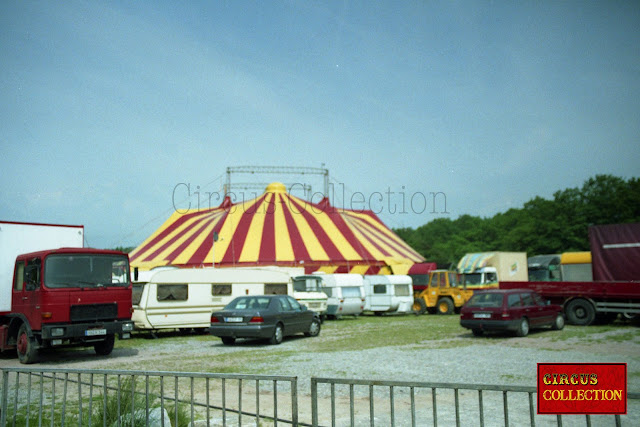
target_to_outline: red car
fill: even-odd
[[[536,292],[524,289],[492,289],[483,291],[477,291],[461,309],[460,323],[462,327],[472,330],[474,335],[479,336],[485,331],[511,331],[521,337],[528,335],[530,329],[549,326],[555,330],[561,330],[566,325],[561,305],[550,304],[542,299]]]

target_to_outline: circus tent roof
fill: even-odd
[[[326,198],[319,203],[314,204],[289,194],[283,184],[273,183],[268,186],[264,194],[251,200],[233,204],[227,197],[219,207],[199,210],[177,211],[157,230],[130,254],[131,266],[145,270],[160,266],[171,265],[182,267],[210,266],[215,255],[215,266],[253,266],[270,265],[304,267],[307,273],[318,270],[329,272],[357,272],[361,274],[374,274],[385,268],[392,270],[394,265],[405,272],[415,263],[424,262],[424,258],[410,247],[383,223],[371,210],[350,210],[332,207]],[[219,239],[213,244],[214,232]]]

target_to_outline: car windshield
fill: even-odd
[[[239,297],[234,300],[225,307],[225,309],[234,310],[248,310],[267,309],[271,300],[270,298],[260,297]]]
[[[468,307],[501,307],[503,302],[503,294],[495,293],[475,293],[472,297],[467,304]]]
[[[129,286],[129,264],[126,256],[122,255],[94,254],[65,254],[63,255],[51,255],[46,258],[45,263],[44,282],[46,287],[53,288],[86,287],[119,286]]]

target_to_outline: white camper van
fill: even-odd
[[[315,276],[306,276],[304,267],[259,266],[255,269],[265,269],[271,271],[280,271],[289,274],[293,282],[293,292],[292,296],[301,304],[307,307],[308,309],[318,313],[323,322],[326,317],[328,296],[320,290],[319,279]]]
[[[324,321],[327,315],[328,299],[328,295],[322,291],[322,278],[316,275],[300,275],[292,278],[293,282],[293,295],[295,299],[320,315],[321,320]]]
[[[412,281],[411,276],[401,275],[368,275],[364,277],[365,299],[365,304],[364,311],[370,311],[377,315],[381,315],[385,313],[412,313],[413,296]]]
[[[208,268],[195,269],[173,269],[160,271],[152,275],[147,283],[137,283],[133,298],[133,312],[132,317],[136,330],[191,329],[206,330],[210,325],[211,312],[220,310],[236,297],[241,295],[292,294],[291,277],[285,272],[262,269],[242,268]]]
[[[364,309],[365,299],[364,285],[363,276],[358,274],[326,274],[315,272],[313,274],[322,279],[321,290],[328,296],[327,305],[327,316],[333,318],[344,315],[358,315],[362,313]]]

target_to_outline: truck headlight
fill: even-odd
[[[51,336],[54,337],[59,337],[64,335],[65,329],[61,327],[51,328]]]
[[[133,331],[134,327],[133,323],[124,323],[122,326],[122,331],[125,332],[129,332]]]

